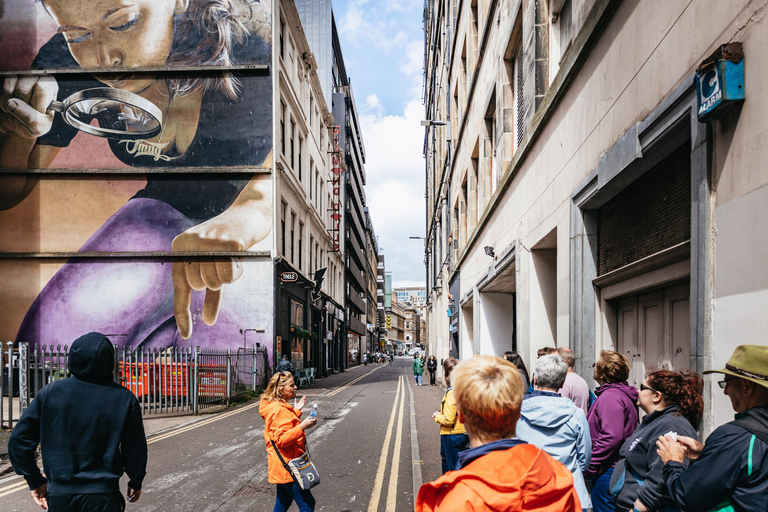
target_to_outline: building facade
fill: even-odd
[[[267,348],[270,369],[280,354],[288,354],[296,367],[317,367],[320,375],[343,370],[348,363],[343,195],[347,148],[338,146],[339,125],[345,126],[345,111],[334,120],[332,65],[341,48],[332,30],[331,2],[312,2],[231,0],[222,12],[218,3],[191,1],[148,21],[136,48],[123,45],[119,32],[59,27],[55,20],[66,18],[87,25],[91,19],[69,11],[67,6],[7,0],[0,10],[0,69],[6,78],[23,77],[41,103],[62,100],[61,112],[49,114],[26,103],[24,90],[10,93],[41,117],[34,132],[17,123],[9,112],[0,112],[0,273],[9,285],[0,295],[3,307],[1,338],[40,344],[67,345],[84,333],[99,330],[123,347],[231,349]],[[107,11],[97,17],[115,28],[131,23],[133,5]],[[155,38],[168,34],[167,47],[159,48]]]
[[[754,15],[765,8],[765,2],[564,0],[428,1],[425,13],[426,120],[425,149],[428,189],[427,268],[429,343],[439,358],[518,350],[529,368],[539,347],[568,345],[577,354],[576,370],[591,382],[591,365],[602,349],[615,349],[631,358],[633,384],[640,384],[646,371],[665,368],[702,370],[722,366],[739,343],[762,343],[768,299],[768,272],[761,263],[768,255],[765,243],[768,171],[758,164],[766,150],[754,142],[768,107],[756,93],[768,72],[762,57],[768,32]],[[704,77],[710,57],[738,65],[741,47],[733,44],[725,57],[712,54],[725,43],[743,44],[746,101],[706,120],[700,118],[699,96],[712,97],[712,81],[696,81],[697,71]],[[704,433],[726,420],[733,411],[711,376],[706,378]]]

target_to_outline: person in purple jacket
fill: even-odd
[[[627,383],[630,370],[628,359],[618,352],[603,350],[594,366],[594,378],[600,386],[594,391],[597,396],[587,416],[592,444],[591,462],[584,476],[592,482],[592,499],[594,512],[614,512],[615,508],[610,492],[610,482],[614,467],[620,458],[619,452],[623,442],[633,434],[638,424],[638,413],[637,408],[638,390]]]

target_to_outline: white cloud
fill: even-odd
[[[393,279],[399,286],[403,282],[423,283],[425,271],[423,262],[424,252],[423,241],[409,239],[410,236],[424,236],[425,229],[424,166],[422,151],[424,132],[420,124],[423,108],[419,100],[411,100],[401,115],[381,115],[381,109],[377,112],[372,109],[361,117],[361,121],[367,155],[366,162],[368,203],[379,244],[384,253],[387,271],[393,271]],[[370,96],[366,99],[367,105],[376,104]]]

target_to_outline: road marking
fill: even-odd
[[[375,368],[374,369],[356,378],[342,386],[330,392],[327,392],[319,396],[326,396],[328,397],[333,396],[353,385],[369,375],[383,367],[383,366]]]
[[[384,440],[378,466],[373,490],[368,508],[368,512],[377,512],[381,493],[388,455],[391,436],[397,410],[398,401],[402,398],[404,401],[404,393],[402,393],[402,377],[399,376],[397,392],[393,405],[387,429],[387,433]]]
[[[400,403],[397,424],[397,430],[390,474],[390,478],[386,504],[386,512],[395,512],[397,496],[397,488],[399,473],[400,456],[403,433],[403,419],[405,400],[405,392],[403,391]]]
[[[415,508],[417,494],[423,482],[422,477],[420,451],[418,441],[418,431],[416,428],[414,400],[412,388],[409,381],[406,379],[410,401],[410,410],[411,414],[410,418],[411,436],[412,460],[419,462],[414,462],[412,474],[413,478],[413,492],[414,506]]]
[[[28,487],[26,481],[22,481],[13,485],[8,486],[4,488],[0,488],[0,498],[5,496],[16,492]]]
[[[251,404],[227,413],[221,414],[216,416],[170,432],[151,438],[147,443],[148,445],[189,431],[232,416],[259,406],[261,402],[256,402]]]

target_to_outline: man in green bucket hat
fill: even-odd
[[[716,429],[708,438],[705,446],[690,438],[668,434],[659,438],[657,442],[658,453],[664,463],[663,476],[675,506],[682,510],[715,512],[726,511],[751,512],[766,512],[768,505],[768,346],[756,345],[742,345],[737,347],[724,369],[704,371],[704,374],[717,373],[725,375],[718,383],[729,398],[736,413],[735,420]],[[682,463],[686,456],[693,461],[687,470]]]

